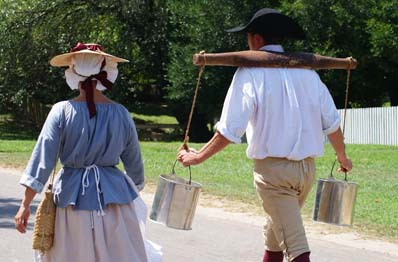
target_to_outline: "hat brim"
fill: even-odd
[[[269,13],[267,14],[253,19],[247,24],[243,26],[240,26],[225,30],[226,32],[231,33],[264,33],[275,36],[286,38],[302,40],[306,39],[306,36],[303,30],[299,24],[291,18],[282,14],[276,13]]]
[[[94,51],[86,49],[74,52],[67,53],[55,56],[50,61],[50,65],[57,67],[69,66],[71,62],[71,59],[73,55],[85,53],[86,54],[90,54],[101,55],[106,57],[112,61],[119,63],[120,62],[129,62],[129,60],[128,60],[111,55],[101,51]]]
[[[244,33],[246,28],[246,26],[237,26],[239,27],[229,28],[231,29],[226,29],[225,32],[232,33]]]

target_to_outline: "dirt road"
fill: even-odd
[[[193,225],[193,230],[189,231],[176,230],[148,221],[147,226],[148,238],[161,245],[163,249],[165,262],[250,262],[261,261],[263,251],[261,231],[262,217],[247,215],[249,214],[227,212],[222,209],[199,206]],[[385,262],[398,262],[398,245],[379,241],[363,240],[351,233],[337,234],[320,234],[317,226],[308,223],[309,240],[312,251],[311,260],[317,262]],[[0,195],[0,262],[21,262],[32,261],[31,240],[31,233],[33,217],[30,224],[28,233],[24,235],[18,233],[14,228],[13,217],[20,203],[24,188],[18,185],[19,173],[11,170],[0,169],[1,186]],[[152,194],[144,193],[143,198],[149,205],[152,201]],[[39,197],[34,203],[37,204]]]

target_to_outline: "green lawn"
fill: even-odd
[[[136,113],[131,113],[132,118],[133,118],[136,123],[145,123],[149,124],[153,123],[160,124],[173,124],[177,125],[178,124],[177,120],[173,117],[168,115],[148,115]]]
[[[359,184],[354,220],[354,229],[362,233],[387,239],[398,242],[398,148],[390,146],[360,145],[347,145],[347,150],[354,163],[354,168],[348,179]],[[221,152],[201,165],[192,167],[192,176],[195,181],[202,183],[204,192],[219,197],[224,197],[230,200],[239,201],[246,204],[250,211],[262,213],[253,185],[251,170],[252,170],[252,162],[246,158],[245,152],[246,145],[231,145]],[[26,123],[15,122],[10,115],[0,115],[0,166],[23,169],[28,161],[38,133],[34,128],[26,127]],[[179,146],[182,142],[141,142],[142,151],[148,184],[156,184],[159,175],[170,172]],[[138,123],[175,124],[176,121],[165,108],[144,106],[139,108],[132,114]],[[334,155],[331,147],[327,145],[324,157],[317,159],[317,177],[327,178],[333,163]],[[311,216],[315,187],[315,185],[304,208],[304,216],[310,220]],[[188,170],[178,165],[176,169],[177,175],[188,178]],[[190,144],[191,147],[200,148],[202,144]],[[343,179],[343,175],[334,174],[338,178]]]
[[[143,104],[133,108],[133,113],[132,111],[131,115],[133,118],[138,124],[142,123],[151,124],[178,124],[177,120],[176,119],[171,113],[167,106],[160,104],[152,105],[154,104]]]
[[[355,213],[353,229],[359,232],[397,242],[398,236],[398,147],[366,145],[347,145],[348,153],[354,162],[354,168],[348,179],[359,184]],[[201,165],[192,167],[193,180],[202,183],[204,192],[236,201],[259,206],[253,185],[251,172],[253,163],[245,157],[245,145],[231,145],[221,152]],[[159,175],[170,172],[176,156],[176,151],[181,142],[142,142],[141,144],[147,180],[150,183],[156,183]],[[34,144],[34,140],[0,140],[0,166],[23,168],[27,162]],[[317,160],[317,177],[327,178],[333,162],[334,156],[330,146],[326,146],[325,156]],[[304,215],[309,218],[311,217],[315,185],[304,209]],[[177,175],[188,178],[188,170],[178,166],[176,170]],[[199,148],[202,144],[190,144],[191,147]],[[343,175],[335,175],[339,178],[343,179]]]

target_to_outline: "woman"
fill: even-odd
[[[56,214],[54,244],[50,251],[43,254],[35,251],[35,261],[77,261],[91,262],[102,261],[138,262],[143,261],[161,261],[161,253],[159,247],[145,239],[144,234],[146,207],[139,195],[144,185],[144,173],[139,144],[134,123],[125,107],[110,100],[101,91],[111,88],[118,74],[117,63],[129,61],[105,53],[100,45],[79,43],[68,53],[56,56],[49,63],[54,66],[69,66],[65,73],[67,83],[71,89],[79,89],[80,93],[76,98],[55,104],[48,115],[29,162],[19,182],[27,188],[20,208],[15,217],[16,229],[25,234],[30,213],[30,204],[35,194],[41,192],[49,177],[59,156],[63,166],[54,182],[54,200],[57,207]],[[121,158],[127,173],[122,173],[116,166]]]

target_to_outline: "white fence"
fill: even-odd
[[[377,108],[372,108],[350,109],[347,110],[345,133],[345,142],[349,144],[369,144],[392,145],[398,146],[398,107],[379,107]],[[341,126],[343,125],[344,117],[344,109],[340,109],[339,113],[341,117]]]

